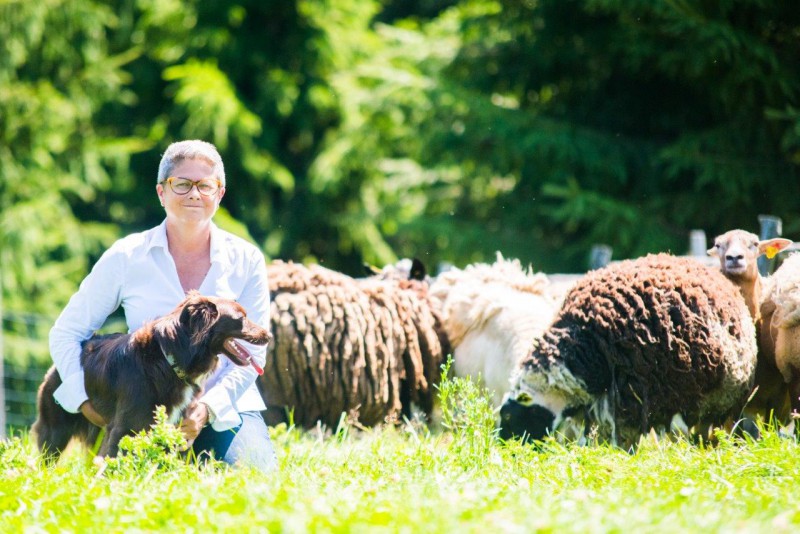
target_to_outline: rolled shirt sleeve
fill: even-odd
[[[62,384],[54,393],[55,400],[68,412],[77,413],[80,407],[88,398],[85,390],[84,375],[80,362],[81,344],[92,335],[120,305],[120,291],[124,274],[124,262],[121,254],[112,247],[101,257],[81,284],[78,291],[73,295],[51,329],[49,335],[49,347],[52,358],[62,380]]]
[[[221,357],[221,369],[206,385],[206,391],[200,400],[210,408],[215,417],[211,425],[214,430],[223,431],[238,426],[241,422],[237,406],[239,399],[246,395],[260,395],[253,385],[258,375],[252,366],[236,366],[225,357]],[[249,319],[266,329],[270,328],[270,303],[266,264],[263,254],[254,247],[248,256],[249,271],[248,280],[238,300],[245,309]],[[242,342],[256,362],[263,368],[266,363],[266,347],[254,345]]]

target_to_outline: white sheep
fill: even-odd
[[[510,375],[518,360],[529,352],[532,342],[541,335],[551,322],[559,306],[559,299],[551,294],[549,281],[543,273],[533,274],[530,269],[524,270],[519,261],[504,259],[500,253],[493,264],[472,264],[463,269],[452,269],[440,274],[432,284],[430,290],[431,296],[441,302],[442,325],[453,348],[454,371],[457,376],[482,377],[485,386],[492,394],[495,406],[500,406],[504,392],[508,390]]]
[[[762,307],[764,339],[763,343],[767,349],[771,350],[769,363],[777,370],[779,381],[789,399],[788,406],[781,406],[782,410],[775,412],[776,418],[782,423],[789,424],[793,429],[794,421],[790,414],[800,414],[800,254],[791,254],[765,283],[764,296]]]
[[[714,246],[708,250],[708,255],[718,257],[722,273],[738,287],[752,316],[758,335],[758,356],[755,379],[755,393],[744,412],[750,416],[760,416],[768,419],[771,414],[784,423],[788,422],[789,409],[788,394],[784,379],[776,364],[772,320],[775,305],[764,290],[764,280],[757,269],[757,258],[764,254],[771,258],[780,251],[792,244],[791,240],[780,238],[761,240],[755,234],[736,228],[716,237]]]

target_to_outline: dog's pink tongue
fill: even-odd
[[[249,363],[256,371],[259,375],[263,375],[264,371],[262,367],[258,364],[247,349],[246,349],[233,338],[229,338],[225,342],[228,350],[233,354],[238,356],[236,359],[243,364]]]

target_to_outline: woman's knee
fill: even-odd
[[[227,463],[233,465],[244,465],[265,472],[271,471],[277,468],[277,460],[267,427],[259,412],[245,412],[241,414],[242,423],[222,459]]]

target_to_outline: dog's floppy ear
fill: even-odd
[[[199,321],[202,325],[209,325],[217,318],[218,314],[217,306],[211,301],[198,294],[192,294],[187,298],[180,317],[180,322],[185,325],[190,326]]]

